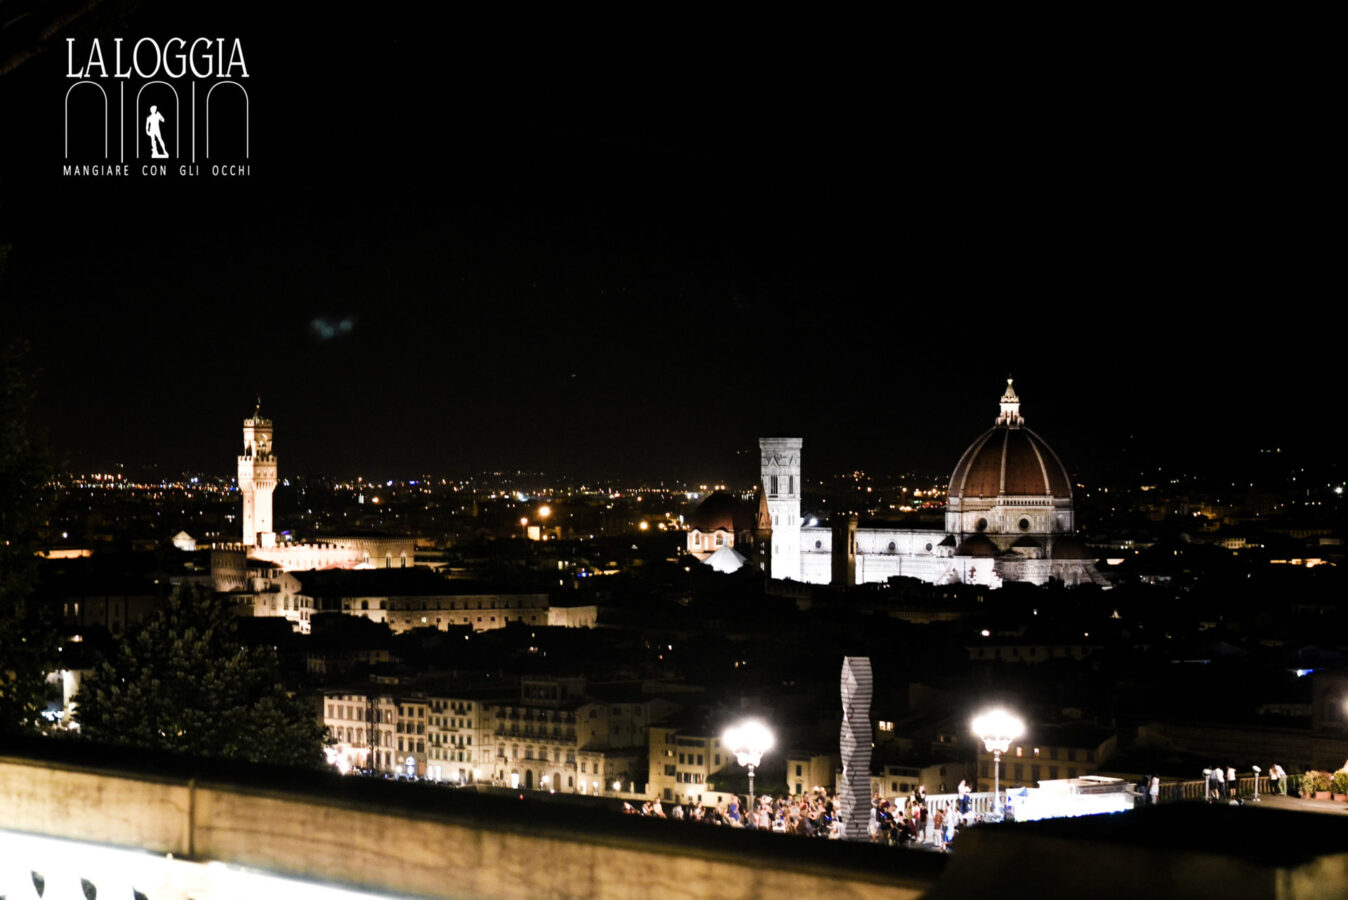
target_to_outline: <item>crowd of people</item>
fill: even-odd
[[[713,806],[666,804],[659,800],[647,801],[639,808],[624,802],[624,811],[628,813],[732,827],[753,828],[810,837],[836,837],[835,797],[819,787],[811,792],[796,796],[774,798],[768,795],[756,797],[751,811],[740,797],[732,795],[728,801],[722,800]]]
[[[933,813],[928,807],[925,786],[919,785],[908,797],[891,800],[876,794],[872,802],[873,811],[871,833],[871,841],[897,846],[926,846],[941,852],[948,851],[959,829],[969,824],[970,808],[968,800],[969,792],[967,784],[961,781],[958,805],[952,810],[938,807]]]
[[[646,802],[639,807],[624,802],[625,813],[725,826],[757,829],[808,837],[835,839],[840,837],[837,814],[838,798],[820,786],[796,796],[776,797],[766,795],[755,798],[751,811],[738,795],[712,806],[665,803],[658,799]],[[961,783],[960,803],[949,815],[942,807],[929,812],[925,786],[918,786],[908,797],[891,799],[876,794],[871,800],[867,839],[876,843],[947,851],[958,830],[971,821],[967,784]]]

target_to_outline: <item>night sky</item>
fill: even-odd
[[[68,35],[242,38],[252,107],[251,178],[62,179],[63,43],[1,76],[0,242],[11,245],[1,285],[6,333],[31,343],[37,418],[60,460],[78,469],[147,464],[228,474],[255,393],[275,422],[282,473],[395,477],[521,467],[583,477],[722,478],[751,477],[758,434],[794,432],[806,438],[806,472],[949,470],[964,446],[991,423],[1006,375],[1014,374],[1027,419],[1077,472],[1129,452],[1181,466],[1266,445],[1316,450],[1340,367],[1342,286],[1326,276],[1329,128],[1309,97],[1284,89],[1299,73],[1212,65],[1180,47],[1125,53],[1023,46],[989,55],[966,41],[856,21],[781,23],[639,19],[429,18],[419,5],[378,4],[347,18],[328,5],[292,4],[286,18],[238,4],[104,4]]]

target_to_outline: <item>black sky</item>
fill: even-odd
[[[183,10],[149,2],[118,18],[87,20],[73,34],[242,37],[253,105],[253,177],[229,181],[60,179],[64,53],[49,53],[0,78],[0,108],[31,127],[0,145],[0,239],[11,244],[3,290],[7,329],[32,344],[40,420],[59,456],[77,468],[121,462],[230,472],[240,421],[261,391],[284,467],[295,473],[405,475],[521,467],[589,476],[734,477],[759,433],[802,433],[814,471],[944,469],[991,420],[1005,376],[1015,374],[1029,420],[1077,470],[1131,447],[1179,461],[1260,445],[1316,446],[1341,343],[1336,283],[1327,278],[1327,125],[1257,62],[1216,70],[1190,52],[985,55],[955,41],[942,48],[856,22],[802,25],[791,34],[645,21],[532,23],[427,17],[419,5],[382,5],[340,22],[327,5],[277,12],[224,3]]]

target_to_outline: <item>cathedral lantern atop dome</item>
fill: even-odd
[[[1006,389],[1000,400],[1000,413],[994,424],[998,426],[1004,426],[1016,428],[1020,427],[1024,424],[1024,420],[1020,413],[1020,400],[1013,388],[1013,379],[1008,377]]]

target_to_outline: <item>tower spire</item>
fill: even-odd
[[[1000,413],[994,424],[998,426],[1017,428],[1024,424],[1024,420],[1020,413],[1020,400],[1013,387],[1013,378],[1008,377],[1006,389],[1000,400]]]

